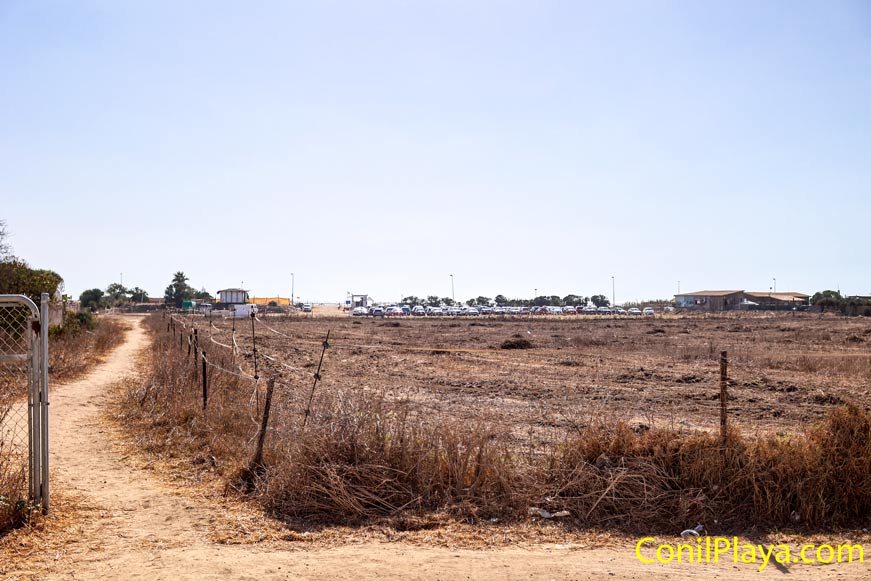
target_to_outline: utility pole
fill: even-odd
[[[453,301],[455,305],[456,304],[454,292],[454,275],[450,273],[452,292],[452,303]]]
[[[615,293],[615,278],[612,274],[611,279],[612,277],[612,306],[616,306]]]
[[[291,302],[291,308],[294,304],[294,274],[295,273],[291,272],[292,283]]]

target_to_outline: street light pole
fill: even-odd
[[[454,275],[452,274],[450,274],[452,290],[452,301],[455,305],[456,304],[454,290]]]
[[[612,277],[612,306],[616,306],[615,293],[615,278],[612,274],[611,279]]]
[[[294,304],[294,285],[295,281],[294,278],[294,274],[292,271],[291,275],[292,281],[291,304],[291,308]]]
[[[776,284],[777,284],[776,278],[773,278],[773,286],[775,294],[777,292],[777,288]]]

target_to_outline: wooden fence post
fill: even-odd
[[[720,429],[722,446],[725,448],[727,444],[727,373],[728,359],[726,350],[720,353]]]
[[[266,380],[266,400],[263,405],[263,416],[260,422],[260,432],[257,436],[257,448],[254,452],[254,457],[248,467],[247,473],[244,478],[250,491],[254,486],[254,478],[263,473],[263,443],[266,439],[266,430],[269,425],[269,410],[272,406],[272,392],[275,387],[275,380],[271,378]]]
[[[207,375],[207,366],[206,353],[203,349],[202,354],[202,386],[203,408],[205,414],[207,407],[208,394]]]

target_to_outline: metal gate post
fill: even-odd
[[[37,428],[34,410],[36,409],[37,395],[35,387],[38,380],[38,371],[40,363],[37,350],[38,340],[36,333],[37,313],[31,312],[25,333],[28,358],[27,371],[27,411],[28,433],[28,498],[33,502],[37,497],[36,476],[37,470],[34,452],[34,440]]]
[[[28,408],[30,429],[29,440],[29,463],[31,467],[30,492],[30,500],[34,503],[41,503],[41,480],[42,476],[41,463],[42,459],[41,450],[41,388],[42,362],[41,353],[42,349],[41,324],[39,317],[39,311],[35,311],[28,332],[30,339],[30,381],[28,397],[29,404]]]
[[[41,331],[40,343],[41,359],[40,380],[39,384],[41,389],[40,408],[40,427],[42,431],[40,439],[40,444],[42,459],[41,488],[42,512],[47,515],[49,508],[49,397],[49,377],[48,373],[49,361],[48,338],[49,320],[49,293],[41,293],[40,317]]]

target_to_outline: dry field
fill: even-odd
[[[725,349],[729,358],[729,420],[746,433],[792,432],[823,418],[830,408],[850,401],[864,408],[871,405],[871,320],[809,315],[743,316],[675,317],[644,319],[577,317],[558,319],[392,319],[311,318],[295,320],[265,319],[254,327],[259,352],[285,363],[313,371],[328,329],[331,334],[319,390],[350,388],[381,392],[395,399],[407,399],[423,410],[434,410],[469,421],[485,417],[514,424],[518,439],[533,433],[543,438],[551,428],[570,429],[577,421],[627,419],[637,426],[663,425],[710,429],[719,425],[719,353]],[[304,383],[308,379],[260,357],[257,365],[289,383]],[[237,322],[237,342],[242,351],[251,351],[251,321]],[[230,337],[231,322],[221,320],[213,331],[215,340]],[[530,349],[505,349],[504,342],[528,340]]]
[[[799,525],[816,531],[835,526],[867,527],[871,500],[871,414],[868,407],[871,367],[869,320],[806,316],[673,317],[650,319],[587,318],[437,319],[276,318],[214,321],[153,315],[147,320],[153,335],[151,375],[128,392],[119,417],[147,452],[162,457],[188,457],[203,470],[218,474],[229,486],[259,502],[270,513],[303,526],[365,523],[385,518],[401,530],[450,520],[516,522],[527,518],[530,507],[567,513],[566,526],[628,530],[667,530],[700,522],[726,531]],[[729,352],[729,432],[725,448],[714,429],[719,423],[719,351]],[[208,407],[203,410],[200,361],[186,344],[195,331],[208,359]],[[315,390],[314,378],[328,331],[329,343]],[[275,386],[268,418],[265,410],[271,379]],[[253,455],[257,441],[266,442],[263,457]]]

